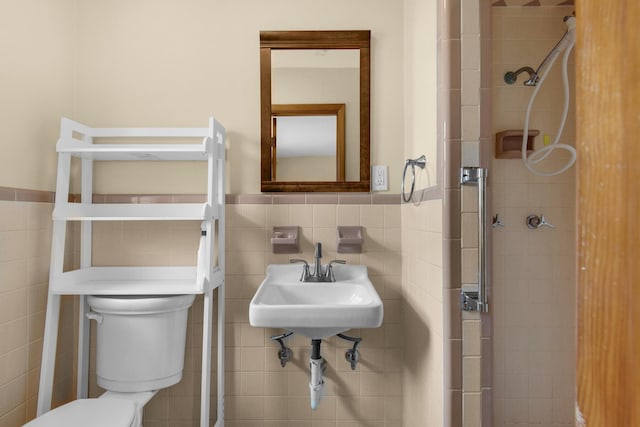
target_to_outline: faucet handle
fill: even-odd
[[[302,263],[303,265],[303,271],[301,276],[300,281],[306,281],[310,275],[308,263],[305,260],[301,259],[291,259],[290,258],[289,263]]]
[[[332,265],[335,264],[346,264],[346,260],[333,260],[329,262],[327,266],[326,277],[330,282],[336,282],[335,278]]]
[[[550,228],[556,228],[556,226],[552,224],[547,221],[544,215],[541,215],[540,218],[540,223],[539,227],[546,226]]]
[[[557,228],[552,224],[547,221],[544,215],[541,214],[540,216],[536,215],[529,215],[526,220],[527,227],[530,229],[538,229],[544,226],[551,228]]]

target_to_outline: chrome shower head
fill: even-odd
[[[573,47],[575,40],[575,34],[576,20],[575,16],[565,16],[563,20],[567,27],[567,30],[561,39],[547,55],[539,66],[535,71],[530,66],[523,67],[513,72],[510,71],[504,74],[504,81],[510,85],[515,83],[519,74],[526,71],[529,75],[529,77],[523,84],[527,86],[534,86],[538,83],[539,77],[547,66],[550,61],[566,49]]]
[[[537,76],[535,72],[531,67],[526,66],[514,71],[510,71],[504,74],[504,79],[505,83],[510,84],[514,84],[517,80],[517,76],[523,72],[527,72],[529,75],[529,79],[523,84],[528,85],[532,85],[528,83],[533,80],[537,79]],[[535,83],[532,84],[535,85]]]

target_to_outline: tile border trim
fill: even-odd
[[[420,203],[425,201],[442,199],[444,195],[444,191],[440,185],[426,188],[419,190],[415,190],[413,195],[410,201],[405,203],[403,200],[401,204],[412,204],[419,205]]]
[[[55,193],[50,191],[34,190],[6,187],[0,187],[0,201],[11,201],[34,202],[54,203]]]
[[[568,6],[575,6],[575,0],[494,0],[491,5],[493,7],[545,7]]]
[[[401,204],[401,194],[349,193],[279,193],[277,194],[226,194],[225,199],[226,204],[333,204],[352,205],[356,204],[389,205]],[[198,203],[206,201],[206,196],[202,194],[93,194],[93,203]],[[53,203],[55,199],[55,192],[50,191],[22,189],[9,187],[0,187],[0,201],[15,201]],[[435,198],[426,190],[415,191],[414,200],[421,201]],[[80,202],[80,194],[70,194],[69,198],[71,202]]]

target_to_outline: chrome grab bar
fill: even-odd
[[[461,291],[461,309],[468,311],[488,312],[487,291],[487,266],[486,262],[487,232],[487,218],[486,187],[487,169],[478,167],[463,167],[461,170],[460,185],[476,184],[478,188],[478,280],[477,291]]]

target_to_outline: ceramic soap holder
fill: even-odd
[[[273,253],[299,253],[299,243],[298,234],[299,226],[274,226],[271,239],[272,249]]]
[[[363,234],[363,226],[337,226],[337,253],[362,253],[363,243],[364,239]]]

